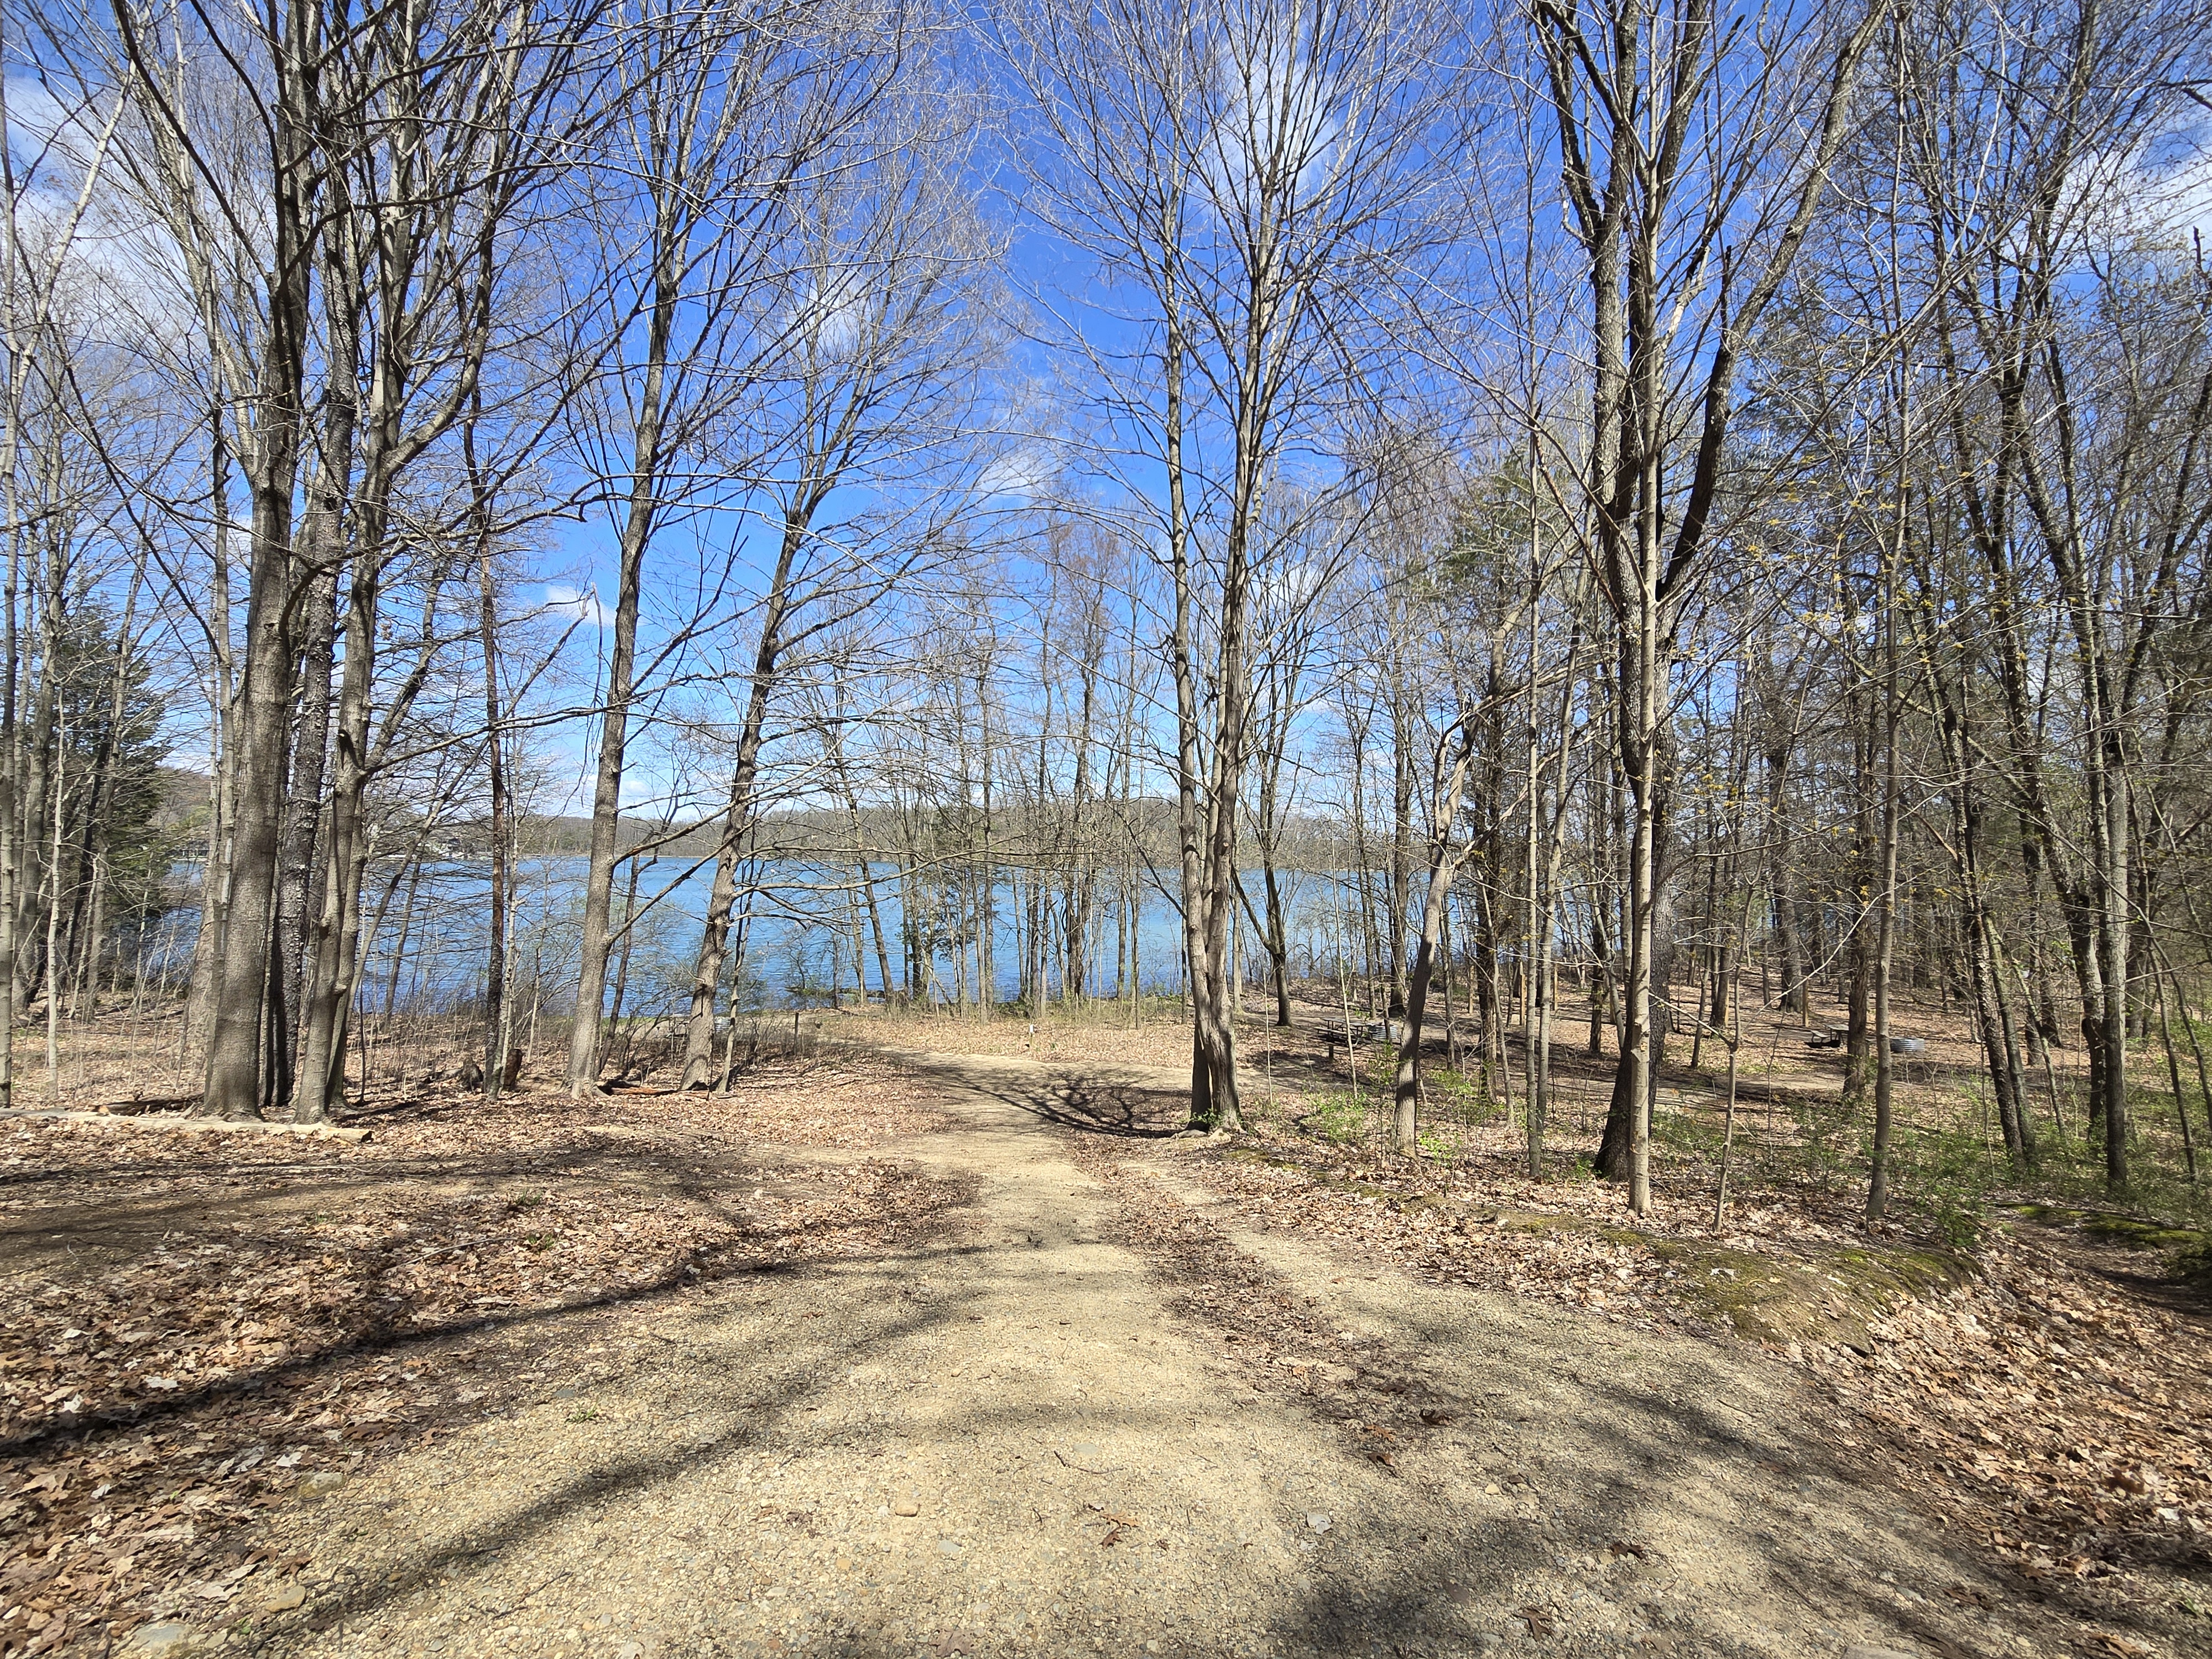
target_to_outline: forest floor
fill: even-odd
[[[2187,1656],[2212,1643],[2212,1444],[2200,1412],[2212,1379],[2212,1310],[2191,1285],[2161,1276],[2157,1236],[2078,1208],[2005,1209],[1969,1243],[1945,1233],[1940,1205],[1870,1237],[1845,1185],[1816,1158],[1820,1114],[1741,1127],[1738,1201],[1714,1228],[1705,1139],[1665,1146],[1655,1214],[1630,1229],[1616,1191],[1562,1170],[1528,1182],[1503,1117],[1440,1109],[1430,1158],[1391,1160],[1310,1026],[1246,1050],[1255,1123],[1226,1145],[1182,1136],[1181,1078],[1179,1030],[821,1018],[798,1052],[765,1052],[726,1098],[628,1091],[586,1103],[529,1091],[489,1107],[442,1084],[371,1094],[360,1142],[12,1117],[0,1127],[0,1652],[332,1655],[1557,1654]],[[1689,1119],[1702,1083],[1674,1079]]]

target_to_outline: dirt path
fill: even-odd
[[[1801,1427],[1817,1405],[1787,1373],[1752,1356],[1472,1292],[1426,1288],[1291,1239],[1230,1229],[1176,1163],[1177,1143],[1135,1138],[1130,1096],[1164,1079],[933,1056],[951,1127],[902,1143],[902,1156],[981,1176],[981,1200],[965,1236],[908,1254],[708,1285],[622,1352],[553,1357],[537,1402],[374,1463],[326,1496],[286,1509],[277,1547],[306,1557],[303,1605],[257,1620],[243,1646],[270,1654],[691,1656],[785,1653],[1584,1654],[1838,1654],[1859,1643],[1917,1653],[2057,1651],[1919,1519],[1807,1456]],[[1206,1319],[1188,1291],[1195,1282],[1237,1287],[1234,1318]],[[1163,1216],[1206,1240],[1212,1261],[1177,1261]]]

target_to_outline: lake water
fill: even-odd
[[[372,868],[363,898],[365,933],[372,928],[361,992],[363,1006],[435,1009],[481,996],[489,936],[489,868],[481,862],[426,861],[398,870]],[[852,907],[860,903],[860,970],[871,994],[883,989],[872,932],[851,866],[789,861],[763,866],[750,895],[741,895],[744,959],[732,970],[738,1007],[781,1007],[825,1000],[833,983],[849,996],[855,981]],[[624,995],[625,1011],[643,1014],[686,1006],[713,872],[687,857],[639,860]],[[522,1004],[536,996],[549,1011],[574,998],[580,910],[588,860],[570,856],[522,860],[515,870],[509,981]],[[1357,937],[1342,916],[1351,884],[1334,874],[1283,873],[1294,972],[1333,969],[1338,940]],[[1176,907],[1141,871],[1136,945],[1138,985],[1147,994],[1176,994],[1182,986],[1181,921]],[[1011,872],[994,884],[993,969],[1000,1001],[1018,995],[1028,894]],[[1098,884],[1087,988],[1092,996],[1112,995],[1118,954],[1119,893],[1110,872]],[[957,966],[945,918],[929,915],[922,932],[937,934],[924,976],[926,994],[943,1000],[975,995],[973,943]],[[148,974],[182,974],[198,928],[196,908],[169,914],[149,931],[141,957]],[[904,913],[894,866],[871,870],[894,981],[905,974]],[[1257,976],[1264,963],[1246,918],[1243,922],[1247,971]],[[623,917],[632,866],[617,867],[614,916]],[[1055,919],[1048,994],[1062,994]],[[1245,876],[1255,909],[1263,908],[1259,875]],[[621,965],[619,947],[609,967],[611,1000]]]

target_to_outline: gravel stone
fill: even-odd
[[[131,1634],[121,1650],[127,1659],[185,1659],[198,1635],[190,1627],[174,1622],[157,1621],[142,1626]]]

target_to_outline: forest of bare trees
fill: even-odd
[[[1869,1215],[1888,1205],[1905,1008],[1958,1019],[1979,1061],[1961,1080],[2015,1171],[2071,1159],[2112,1186],[2191,1180],[2212,1121],[2212,10],[2199,0],[1862,0],[1835,9],[1680,1],[1043,0],[960,9],[925,0],[58,1],[4,12],[5,672],[0,695],[0,1091],[20,1106],[65,1097],[72,1044],[129,1039],[156,1087],[212,1115],[325,1121],[367,1084],[371,1024],[420,1012],[495,1093],[527,1063],[596,1093],[626,1016],[653,1017],[684,1089],[726,1079],[740,1015],[803,1000],[968,1015],[1186,1009],[1193,1126],[1240,1127],[1239,1033],[1310,1004],[1396,1048],[1391,1140],[1419,1148],[1429,1048],[1517,1111],[1532,1173],[1581,1155],[1647,1208],[1662,1070],[1737,1054],[1759,1008],[1843,1047]],[[1609,1056],[1611,1104],[1591,1145],[1558,1145],[1553,1056]]]

